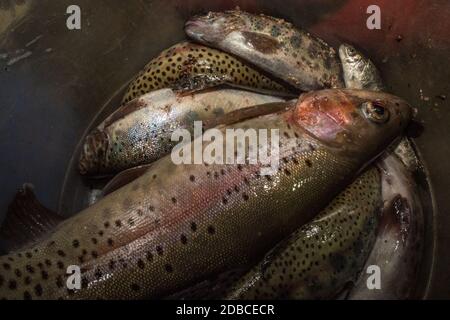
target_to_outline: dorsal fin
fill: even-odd
[[[20,249],[35,242],[57,226],[63,219],[58,215],[42,205],[36,197],[31,184],[25,184],[19,189],[9,207],[5,218],[0,228],[0,251],[8,252]]]
[[[119,173],[111,179],[103,189],[102,196],[105,196],[117,190],[133,181],[143,175],[154,163],[149,163],[151,164],[142,165],[127,169]]]

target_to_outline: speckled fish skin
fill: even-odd
[[[184,84],[206,86],[210,84],[227,83],[277,92],[290,92],[284,86],[271,79],[257,70],[244,63],[238,59],[224,52],[195,43],[186,41],[175,45],[165,50],[159,55],[148,63],[143,70],[131,83],[124,96],[123,103],[130,101],[153,90],[166,88],[174,86],[178,87],[178,82],[183,82]],[[195,87],[186,89],[197,89]]]
[[[379,71],[371,60],[366,57],[354,47],[348,44],[342,44],[339,48],[339,55],[342,64],[344,81],[347,88],[380,91],[385,91],[385,87],[382,81]]]
[[[123,299],[163,297],[227,270],[256,263],[267,252],[286,236],[311,219],[341,190],[353,180],[358,172],[400,134],[410,117],[410,107],[403,100],[386,94],[348,90],[326,90],[302,95],[295,107],[283,112],[249,120],[221,128],[222,132],[229,128],[278,129],[280,138],[279,148],[280,166],[273,176],[260,176],[261,164],[232,165],[175,165],[169,156],[160,159],[138,179],[105,197],[97,203],[59,225],[56,230],[34,246],[0,257],[0,299],[45,298],[81,299],[86,298]],[[372,117],[360,110],[362,104],[382,100],[391,117],[382,124],[374,124]],[[72,293],[65,287],[66,269],[70,265],[80,265],[82,272],[82,289]],[[339,114],[342,119],[339,123],[324,121]],[[321,130],[310,131],[313,120]],[[313,112],[310,104],[314,104],[319,113]]]
[[[327,299],[331,298],[344,288],[347,283],[355,281],[366,261],[375,240],[381,205],[381,185],[380,174],[376,168],[371,167],[342,192],[312,221],[296,231],[266,255],[264,259],[241,279],[225,294],[224,299]]]
[[[231,112],[255,105],[285,101],[279,98],[246,91],[230,89],[208,90],[185,96],[170,89],[161,89],[147,94],[132,101],[120,108],[99,125],[93,132],[88,135],[80,157],[79,164],[80,173],[94,175],[115,173],[136,166],[150,163],[169,153],[176,142],[171,141],[171,134],[178,129],[186,129],[193,131],[194,121],[207,121]]]
[[[328,88],[343,87],[341,76],[341,68],[335,50],[329,46],[323,41],[283,20],[263,15],[252,14],[238,10],[222,12],[211,12],[206,15],[193,17],[185,24],[185,30],[188,36],[198,42],[221,49],[242,58],[258,67],[304,91],[315,90],[322,88]]]

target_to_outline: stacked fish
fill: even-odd
[[[0,299],[124,299],[157,298],[276,299],[384,298],[391,299],[411,298],[415,294],[411,283],[416,280],[422,232],[422,211],[411,175],[414,160],[404,156],[414,154],[407,140],[398,143],[411,117],[411,107],[403,100],[386,92],[374,64],[350,45],[342,44],[338,53],[322,40],[280,19],[233,10],[195,17],[186,23],[185,32],[191,40],[174,45],[152,60],[130,85],[121,106],[88,135],[79,162],[80,173],[89,176],[118,174],[105,188],[102,199],[73,217],[64,221],[38,204],[29,188],[24,189],[11,209],[1,232],[3,238],[16,239],[18,221],[34,219],[40,226],[9,245],[10,253],[0,257]],[[180,128],[194,133],[196,120],[204,123],[203,131],[214,128],[224,133],[229,129],[277,129],[280,133],[279,149],[280,163],[274,175],[261,175],[259,163],[229,164],[175,164],[170,154],[175,145],[171,135]],[[374,264],[381,269],[382,290],[368,290],[366,269]],[[78,265],[81,274],[79,287],[66,268]],[[194,148],[200,136],[187,143]],[[66,286],[74,280],[75,287]]]

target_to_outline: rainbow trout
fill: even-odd
[[[124,96],[123,103],[130,101],[153,90],[161,89],[171,87],[185,91],[192,91],[224,83],[270,91],[287,93],[290,91],[281,84],[271,79],[262,73],[229,54],[198,44],[186,41],[175,45],[165,50],[158,56],[149,62],[131,83]]]
[[[170,139],[174,130],[185,129],[194,130],[194,121],[206,121],[216,119],[223,115],[255,105],[259,105],[285,101],[279,98],[246,91],[230,89],[214,90],[209,90],[188,95],[177,93],[170,89],[161,89],[142,96],[122,106],[105,120],[87,136],[79,161],[79,173],[94,175],[112,173],[140,165],[150,163],[169,153],[177,142]],[[266,107],[270,111],[270,106]]]
[[[235,284],[223,297],[230,299],[317,299],[332,298],[345,287],[347,283],[356,281],[357,277],[365,263],[375,240],[381,206],[381,185],[380,174],[376,168],[371,167],[342,192],[318,215],[309,223],[303,226],[268,253],[262,261]]]
[[[0,257],[0,299],[81,299],[92,298],[115,299],[158,298],[163,297],[230,269],[254,264],[281,240],[311,219],[335,196],[353,180],[363,167],[387,147],[402,131],[409,121],[411,113],[409,105],[401,99],[388,94],[353,90],[325,90],[302,95],[296,105],[286,111],[255,118],[221,128],[225,143],[243,144],[234,137],[227,142],[227,129],[279,130],[279,166],[273,175],[261,176],[262,162],[238,164],[205,163],[196,165],[174,163],[171,157],[167,156],[157,161],[139,178],[110,194],[95,204],[57,226],[54,230],[39,241]],[[68,267],[80,266],[81,289],[68,288],[66,284]],[[200,144],[204,153],[211,149],[211,143],[204,143],[201,136],[189,145],[194,149]],[[265,145],[251,146],[244,142],[246,153],[257,146],[271,150],[275,139]]]
[[[221,12],[211,12],[206,15],[193,17],[185,25],[185,33],[195,41],[218,48],[242,58],[278,78],[301,90],[306,91],[329,87],[344,87],[341,78],[341,68],[335,50],[327,45],[324,41],[308,33],[281,19],[274,18],[269,16],[252,14],[238,10]]]

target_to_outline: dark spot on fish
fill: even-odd
[[[184,244],[188,243],[187,242],[187,238],[183,233],[180,238],[181,239],[181,243]]]
[[[14,280],[10,280],[8,286],[9,289],[11,290],[15,290],[17,287],[17,282]]]
[[[174,197],[172,197],[171,200],[175,205],[177,203],[177,199]]]
[[[63,252],[65,251],[59,250],[58,249],[57,253],[59,256],[64,257],[67,255]]]
[[[157,245],[156,250],[158,254],[158,255],[162,256],[164,254],[164,250],[163,250],[162,246],[158,246]]]
[[[105,222],[104,225],[105,228],[109,228],[110,224],[109,222]]]
[[[96,251],[92,251],[91,254],[94,259],[98,257],[98,253]]]
[[[15,270],[15,275],[20,278],[22,276],[22,272],[18,269]]]
[[[57,265],[59,269],[64,269],[64,263],[60,261],[59,262],[58,260]]]
[[[5,270],[10,270],[11,268],[10,264],[8,263],[4,263],[3,266]]]
[[[215,234],[215,228],[212,226],[208,226],[207,231],[208,233],[212,235]]]
[[[41,275],[43,280],[47,280],[49,276],[47,272],[43,270],[42,272],[41,270]]]
[[[307,159],[306,158],[305,162],[308,167],[312,167],[312,163],[311,160]]]
[[[122,225],[122,224],[121,220],[117,220],[116,219],[115,224],[117,227],[121,227]]]
[[[25,254],[27,258],[32,258],[32,253],[29,252],[25,252],[27,253]]]
[[[249,196],[245,193],[244,192],[242,196],[245,201],[248,201],[249,200]]]
[[[130,287],[132,291],[136,291],[134,292],[140,291],[140,289],[141,289],[139,285],[135,283],[132,283]]]
[[[91,240],[94,245],[98,243],[98,240],[96,238],[92,238]]]
[[[110,237],[107,241],[107,242],[109,246],[113,246],[114,244],[114,242]]]
[[[197,226],[195,222],[192,222],[191,225],[191,229],[194,233],[197,229]]]
[[[114,260],[110,260],[108,264],[108,266],[110,270],[114,270],[115,266],[115,262]]]
[[[146,256],[147,261],[152,262],[153,260],[153,254],[150,252],[148,252],[147,251]]]
[[[144,269],[145,268],[145,264],[143,260],[141,259],[140,258],[137,262],[137,266],[141,269]]]
[[[293,48],[297,49],[300,48],[302,40],[300,36],[298,35],[293,35],[290,39],[290,44],[291,44]]]
[[[280,43],[275,39],[269,36],[262,34],[251,32],[246,31],[242,31],[241,33],[245,39],[247,43],[251,46],[256,50],[262,53],[267,54],[275,53],[280,47]]]
[[[281,33],[279,26],[275,25],[273,25],[271,29],[271,35],[274,37],[278,37]]]
[[[74,248],[78,248],[79,246],[79,241],[77,240],[73,240],[72,244]]]
[[[286,168],[285,170],[284,168],[284,173],[289,176],[291,175],[291,172]]]
[[[26,265],[26,269],[28,273],[33,274],[35,272],[34,268],[30,265]]]
[[[24,300],[32,300],[32,298],[31,294],[27,291],[25,291],[23,295]]]
[[[94,274],[97,279],[97,280],[101,279],[102,275],[103,275],[101,271],[98,269],[97,269],[95,273],[96,274]]]
[[[165,267],[166,272],[171,273],[173,272],[173,268],[170,264],[166,264]]]
[[[193,182],[195,181],[195,176],[193,175],[190,176],[190,181]]]
[[[41,295],[42,297],[43,291],[42,286],[39,284],[37,284],[34,288],[35,294],[40,297]]]

